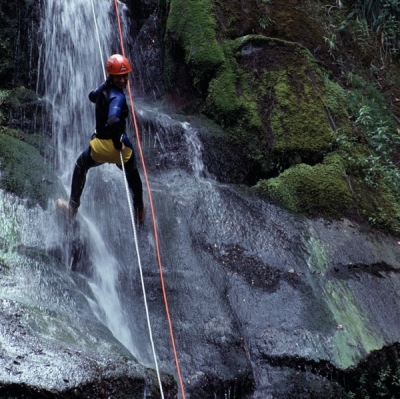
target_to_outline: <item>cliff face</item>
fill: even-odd
[[[137,69],[134,79],[135,91],[146,106],[137,107],[160,232],[165,279],[185,387],[190,398],[326,398],[398,395],[400,249],[396,237],[366,226],[365,222],[397,234],[399,224],[397,185],[396,119],[399,115],[395,92],[399,78],[393,53],[381,58],[379,37],[358,30],[350,3],[339,6],[317,1],[127,1],[135,37],[131,55]],[[121,192],[114,175],[87,189],[88,198],[81,217],[72,226],[54,212],[53,199],[66,194],[58,178],[64,171],[50,170],[44,159],[53,159],[55,150],[49,143],[51,115],[43,113],[43,102],[33,91],[15,87],[7,81],[1,93],[0,313],[2,329],[0,392],[12,397],[158,397],[154,371],[140,364],[97,317],[94,275],[104,260],[95,250],[108,248],[118,261],[105,264],[117,273],[123,320],[131,329],[139,357],[149,364],[147,334],[135,264],[127,248],[133,247],[123,201],[116,201],[114,195]],[[177,397],[177,386],[169,375],[176,375],[157,268],[154,265],[153,236],[148,220],[139,235],[156,346],[167,397]],[[22,43],[17,33],[36,25],[39,8],[31,8],[33,2],[2,4],[2,17],[15,29],[10,43]],[[19,75],[20,68],[3,70],[32,90],[31,74]],[[32,26],[10,16],[32,11]],[[25,45],[20,62],[36,58]],[[108,238],[105,246],[93,230],[93,224]],[[81,59],[80,47],[70,49],[72,58]],[[153,105],[168,109],[168,116]]]

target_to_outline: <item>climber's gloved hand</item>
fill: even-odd
[[[120,141],[121,145],[120,151],[124,151],[125,149],[124,141],[123,140],[123,136],[125,135],[121,135]]]
[[[126,147],[133,149],[133,146],[130,140],[126,134],[122,134],[120,138],[120,142],[122,143],[122,151]]]

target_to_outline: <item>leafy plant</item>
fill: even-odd
[[[362,20],[368,22],[368,27],[380,37],[380,41],[382,44],[381,51],[395,57],[400,54],[400,2],[397,0],[356,0],[353,4],[351,12],[348,17],[350,19]]]
[[[400,375],[400,361],[398,358],[393,362],[387,359],[384,363],[378,366],[377,365],[372,369],[363,371],[359,377],[358,381],[354,381],[354,385],[352,389],[345,394],[347,399],[363,398],[361,399],[381,398],[394,399],[399,397]]]
[[[400,228],[400,171],[394,161],[396,148],[400,147],[400,137],[397,133],[395,120],[387,106],[382,95],[371,82],[352,75],[348,78],[352,86],[347,95],[350,118],[353,124],[353,131],[348,131],[344,129],[335,129],[334,134],[336,145],[344,162],[349,185],[356,201],[358,211],[372,226],[393,232],[398,233]]]
[[[275,24],[275,21],[272,19],[265,13],[266,14],[261,14],[258,21],[259,21],[260,27],[264,29],[271,25]]]
[[[327,44],[329,48],[328,52],[332,55],[334,50],[337,50],[336,41],[336,35],[337,34],[333,33],[328,37],[326,37],[324,36],[323,38],[326,44]]]

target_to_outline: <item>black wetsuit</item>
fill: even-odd
[[[132,144],[129,139],[125,134],[126,120],[129,112],[124,93],[113,84],[109,77],[103,84],[89,94],[90,101],[96,104],[96,130],[93,137],[100,140],[112,140],[113,146],[110,151],[120,150],[122,148],[121,137],[122,135],[124,145],[132,150],[131,156],[124,164],[127,180],[133,195],[134,208],[140,210],[143,206],[143,197],[142,182],[136,166],[135,156]],[[80,204],[80,198],[84,188],[86,180],[86,175],[89,169],[103,164],[104,162],[95,161],[92,157],[92,149],[90,145],[87,149],[81,153],[76,162],[73,174],[71,189],[70,204],[73,208],[78,208]],[[121,170],[122,166],[113,161]]]

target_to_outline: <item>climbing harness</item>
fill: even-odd
[[[127,85],[136,138],[137,143],[146,183],[147,188],[152,219],[156,253],[164,302],[172,345],[179,383],[181,391],[182,399],[186,399],[179,363],[168,303],[163,276],[162,266],[158,236],[154,209],[151,191],[146,167],[143,154],[135,112],[129,79]],[[124,180],[132,226],[134,236],[135,246],[140,274],[148,327],[150,340],[162,399],[164,399],[164,396],[155,348],[153,338],[148,308],[139,249],[134,215],[129,188],[126,176],[122,153],[120,151],[121,162]],[[125,53],[119,9],[117,0],[114,0],[116,14],[120,41],[123,56],[125,57]],[[91,0],[92,9],[100,55],[103,64],[103,57],[101,49],[98,25],[94,5],[94,0]],[[104,78],[106,80],[106,73],[103,66]]]

